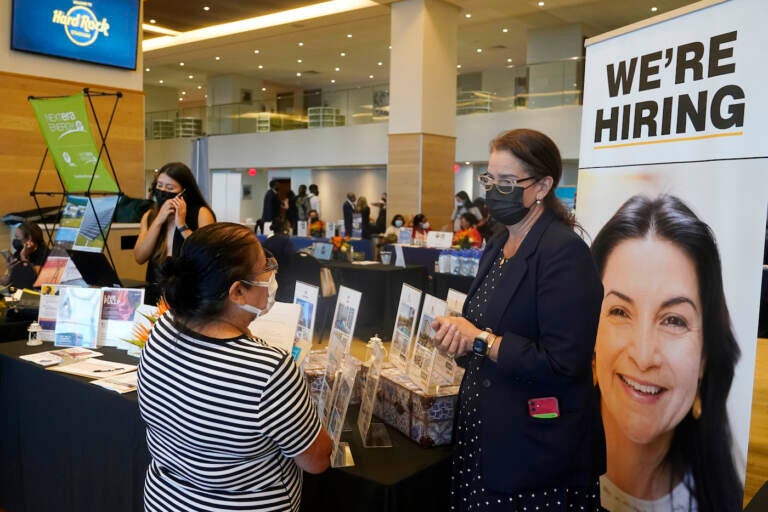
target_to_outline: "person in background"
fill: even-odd
[[[607,473],[601,477],[601,503],[608,511],[638,511],[735,512],[742,509],[743,488],[733,460],[731,434],[726,405],[740,351],[732,329],[725,297],[719,253],[712,231],[679,198],[664,194],[653,199],[638,194],[625,202],[594,238],[592,250],[605,289],[595,351],[595,366],[607,447]]]
[[[426,241],[427,234],[430,230],[430,224],[425,214],[421,213],[415,215],[412,222],[412,243],[424,245]]]
[[[134,250],[135,261],[140,264],[147,263],[145,303],[155,305],[161,296],[159,269],[168,256],[179,254],[184,240],[199,228],[216,222],[214,214],[203,197],[191,171],[184,163],[174,162],[163,165],[158,174],[154,195],[155,205],[142,216],[138,238]]]
[[[348,192],[346,196],[346,200],[343,204],[343,215],[345,232],[345,236],[351,237],[352,233],[353,213],[354,214],[356,206],[355,204],[356,198],[355,194],[352,192]]]
[[[276,276],[278,285],[277,300],[281,302],[292,302],[294,290],[293,291],[294,284],[288,279],[292,271],[292,262],[296,249],[291,239],[288,235],[289,230],[286,219],[278,218],[272,222],[271,227],[273,234],[262,243],[263,248],[273,254],[276,259],[278,264],[278,268]]]
[[[368,206],[367,199],[363,196],[361,196],[357,199],[355,207],[355,211],[361,215],[361,222],[362,238],[367,239],[371,237],[372,231],[372,226],[370,223],[370,207]]]
[[[308,212],[308,228],[310,236],[315,237],[325,237],[325,223],[320,219],[319,214],[316,210],[313,209]]]
[[[220,223],[203,227],[189,237],[178,257],[166,261],[161,272],[169,311],[154,324],[140,359],[138,371],[138,397],[140,414],[146,425],[146,440],[151,459],[145,478],[144,507],[148,512],[251,510],[299,511],[303,472],[320,473],[328,467],[332,444],[318,417],[306,383],[291,354],[267,344],[248,329],[253,319],[270,310],[275,298],[277,262],[266,255],[254,232],[240,224]]]
[[[309,187],[309,192],[308,196],[309,202],[309,210],[315,210],[320,216],[321,212],[321,203],[319,197],[319,190],[317,184],[311,184]]]
[[[377,206],[379,210],[375,224],[376,233],[384,233],[387,228],[386,226],[387,206],[387,193],[383,192],[380,197],[380,201],[376,203],[373,203],[373,206]]]
[[[278,181],[274,179],[269,182],[269,187],[264,197],[263,204],[263,212],[261,218],[261,223],[262,227],[266,222],[271,222],[281,214],[282,204],[278,194]]]
[[[485,199],[481,197],[476,197],[472,204],[481,212],[482,216],[478,220],[477,229],[486,241],[499,233],[505,229],[503,225],[499,223],[489,214],[489,210],[487,205]]]
[[[298,219],[298,208],[296,202],[297,195],[292,190],[288,190],[286,198],[288,202],[288,206],[285,213],[285,217],[288,222],[287,229],[294,231],[295,233]]]
[[[381,244],[392,243],[397,243],[399,236],[400,228],[404,227],[405,223],[405,220],[402,214],[395,214],[392,219],[390,226],[385,230]]]
[[[9,265],[9,274],[8,285],[17,288],[32,288],[38,276],[48,254],[48,250],[46,246],[41,228],[35,223],[28,221],[24,221],[15,228],[12,243],[14,251],[10,258]]]
[[[460,230],[454,233],[452,244],[462,246],[460,245],[468,244],[475,248],[481,248],[483,239],[476,227],[477,223],[477,218],[471,213],[465,212],[460,217]]]
[[[480,176],[492,215],[507,228],[487,243],[460,317],[438,317],[432,322],[439,350],[457,356],[466,367],[457,403],[450,499],[452,510],[596,512],[600,509],[599,478],[605,467],[605,451],[598,399],[592,376],[592,359],[603,292],[600,278],[587,245],[575,231],[576,219],[553,193],[563,173],[559,149],[549,137],[537,131],[521,129],[504,132],[492,141],[487,174]]]
[[[309,202],[309,198],[307,195],[307,186],[302,184],[298,189],[298,194],[295,199],[296,206],[297,212],[297,220],[304,221],[308,220],[308,214],[310,209]]]
[[[455,232],[460,230],[460,218],[463,213],[472,213],[476,219],[480,219],[482,217],[482,213],[474,206],[468,195],[465,191],[460,191],[455,196],[455,207],[452,215],[453,225],[453,231]]]

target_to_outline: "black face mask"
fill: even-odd
[[[523,194],[527,187],[515,186],[511,193],[507,194],[500,193],[495,186],[486,194],[486,202],[490,213],[496,220],[505,225],[510,226],[518,223],[526,216],[530,209],[524,206],[523,199]]]
[[[22,240],[18,239],[13,239],[12,244],[14,250],[18,252],[21,252],[24,246],[24,242]]]
[[[155,189],[153,193],[154,199],[160,208],[164,203],[164,202],[176,196],[177,193],[159,190],[160,189]]]

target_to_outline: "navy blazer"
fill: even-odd
[[[603,292],[601,281],[588,247],[582,239],[546,209],[529,232],[488,300],[483,328],[490,327],[495,334],[503,336],[499,341],[497,363],[487,358],[482,361],[478,378],[481,387],[479,437],[482,448],[481,463],[484,484],[493,491],[508,493],[529,489],[544,489],[570,485],[587,487],[593,485],[605,470],[605,447],[597,394],[592,381],[592,359]],[[505,229],[489,241],[480,261],[478,274],[470,289],[464,311],[466,318],[468,304],[509,236]],[[529,416],[528,399],[557,397],[560,417],[549,419],[539,419]]]

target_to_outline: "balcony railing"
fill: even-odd
[[[389,83],[342,90],[318,92],[319,98],[311,97],[311,103],[322,106],[309,107],[301,114],[274,112],[277,102],[274,96],[255,96],[249,104],[226,104],[146,113],[146,139],[153,139],[263,132],[387,122],[389,113]],[[582,104],[584,59],[570,59],[562,61],[542,63],[472,74],[467,82],[481,83],[481,90],[466,90],[462,88],[464,75],[460,77],[456,105],[456,115],[466,115],[576,105]]]

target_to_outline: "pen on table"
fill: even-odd
[[[123,367],[118,367],[120,368],[101,369],[97,369],[93,370],[93,373],[107,372],[111,372],[124,369]]]

